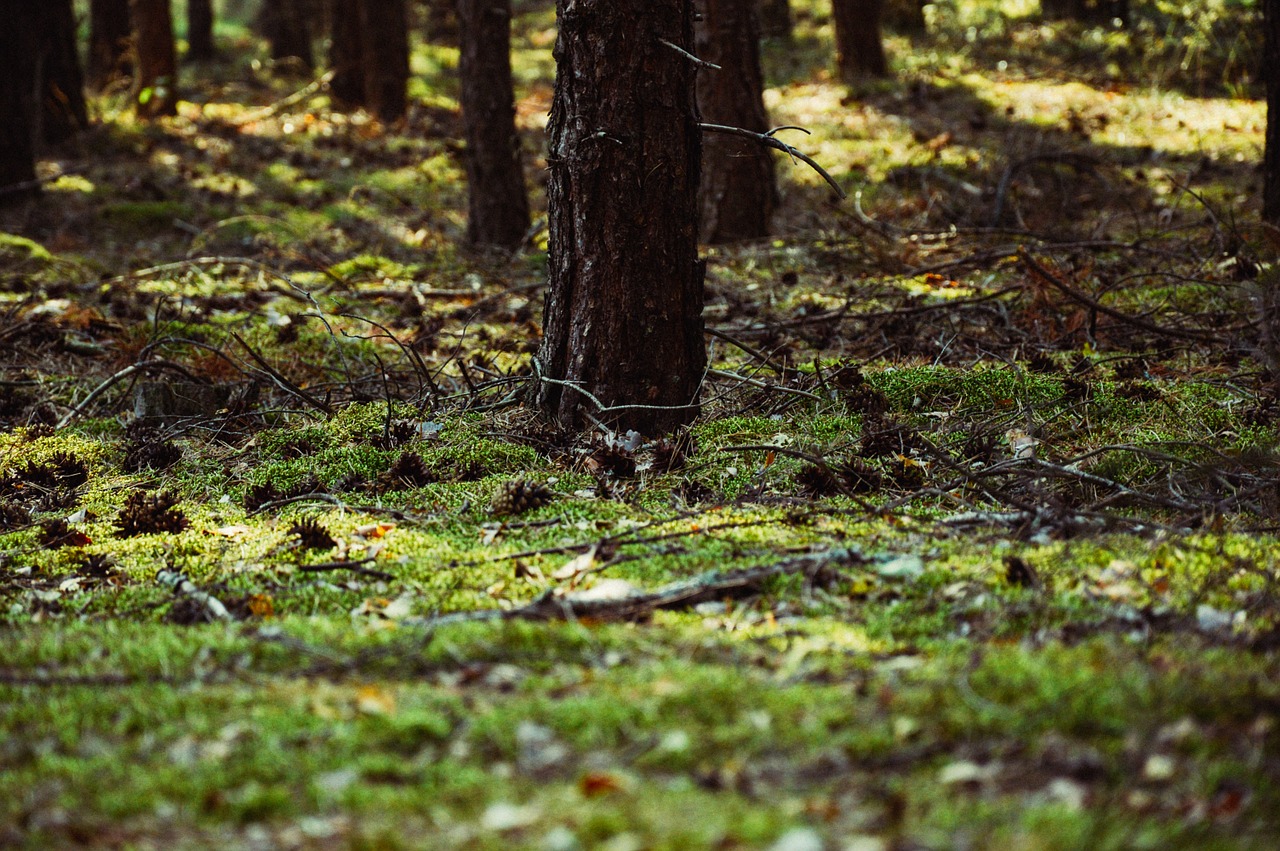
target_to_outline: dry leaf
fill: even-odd
[[[355,707],[359,713],[368,715],[387,716],[393,715],[397,707],[394,695],[379,686],[369,684],[358,689],[355,701]]]
[[[572,559],[560,568],[553,572],[552,579],[559,581],[573,581],[583,574],[591,570],[594,565],[597,551],[597,545],[592,545],[588,550]]]

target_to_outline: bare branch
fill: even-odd
[[[826,182],[840,199],[844,199],[847,195],[831,175],[813,159],[794,147],[777,139],[772,134],[784,129],[804,129],[790,126],[775,128],[767,133],[759,133],[742,128],[725,125],[700,123],[699,127],[704,131],[738,136],[753,140],[765,146],[781,151],[813,168]]]

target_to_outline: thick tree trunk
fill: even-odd
[[[69,138],[88,126],[89,121],[84,92],[84,83],[76,42],[76,20],[71,0],[46,0],[40,7],[43,15],[40,65],[43,78],[40,87],[43,100],[41,107],[42,134],[45,141],[56,144]]]
[[[302,67],[309,70],[314,66],[311,39],[311,32],[307,5],[296,0],[264,0],[258,19],[258,28],[268,42],[270,59],[277,62],[288,60],[296,61]]]
[[[90,28],[87,75],[89,84],[96,90],[101,90],[113,80],[129,76],[132,72],[129,54],[132,32],[129,11],[129,0],[90,0]]]
[[[134,87],[136,112],[142,119],[176,114],[177,90],[177,71],[170,4],[169,0],[129,0],[135,37],[138,67]]]
[[[212,59],[215,54],[213,35],[213,26],[214,22],[212,0],[188,0],[187,11],[188,33],[187,38],[188,44],[187,59],[194,61],[206,61]]]
[[[1264,187],[1263,220],[1280,227],[1280,0],[1264,0],[1263,7],[1265,36],[1262,72],[1265,79],[1267,98],[1267,116],[1264,161]]]
[[[365,99],[363,45],[360,22],[361,15],[358,0],[332,0],[329,7],[331,31],[329,60],[333,75],[330,85],[330,93],[339,105],[347,108],[362,106]]]
[[[759,54],[759,31],[754,0],[702,0],[702,20],[697,29],[697,55],[703,60],[721,66],[721,70],[700,70],[697,83],[698,105],[704,121],[764,133],[770,128],[763,100],[763,76]],[[777,196],[772,155],[767,148],[741,137],[713,134],[704,138],[701,181],[701,232],[703,241],[715,243],[758,238],[767,235]]]
[[[549,126],[549,283],[544,320],[544,340],[535,365],[540,378],[537,401],[567,425],[583,426],[592,418],[616,428],[656,434],[690,421],[698,412],[697,396],[705,364],[702,317],[704,267],[697,257],[697,191],[699,179],[700,144],[693,63],[665,41],[689,52],[693,46],[693,12],[690,0],[558,0],[557,78]]]
[[[1115,18],[1127,23],[1129,15],[1129,0],[1041,0],[1041,9],[1044,16],[1051,19],[1069,19],[1092,24],[1108,23]]]
[[[853,82],[864,76],[884,77],[889,74],[888,64],[881,38],[880,23],[883,0],[832,0],[832,6],[837,52],[837,67],[840,78],[846,82]]]
[[[33,98],[36,87],[39,45],[39,10],[28,0],[0,0],[0,11],[5,17],[5,26],[0,29],[0,55],[5,56],[5,73],[0,76],[0,205],[13,203],[38,193],[35,181],[35,160],[33,123],[35,112]]]
[[[510,59],[511,0],[458,0],[461,44],[459,70],[466,149],[466,163],[469,197],[468,243],[513,248],[520,244],[529,228],[530,218],[520,154],[520,141],[515,124],[514,96]]]
[[[403,116],[407,107],[407,83],[409,75],[409,54],[405,0],[361,0],[360,4],[366,105],[381,121],[390,122]]]
[[[790,40],[793,33],[790,0],[760,0],[760,19],[762,35],[767,38]]]

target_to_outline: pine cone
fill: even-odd
[[[327,528],[314,519],[308,517],[294,522],[287,530],[287,534],[298,538],[298,546],[302,549],[329,550],[335,547],[337,543]]]
[[[521,479],[516,479],[505,483],[494,496],[491,507],[492,514],[499,515],[519,514],[538,508],[551,502],[553,498],[553,492],[545,485]]]
[[[150,494],[137,490],[129,496],[116,522],[118,537],[129,537],[146,534],[173,533],[181,532],[189,526],[189,522],[184,513],[176,507],[178,500],[176,496],[166,491],[162,491]]]
[[[399,456],[392,466],[381,478],[379,483],[385,490],[420,487],[436,482],[438,478],[432,470],[428,467],[419,454],[407,450]]]

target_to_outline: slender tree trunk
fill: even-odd
[[[214,16],[213,15],[212,0],[188,0],[187,10],[188,32],[188,46],[187,59],[194,61],[206,61],[212,59],[215,54],[213,35]]]
[[[5,26],[0,29],[0,55],[5,56],[5,73],[0,76],[0,205],[10,204],[39,193],[35,184],[34,113],[33,95],[36,89],[39,43],[39,9],[27,0],[0,0],[0,11],[5,17]]]
[[[760,20],[762,35],[768,38],[791,40],[793,33],[793,29],[790,0],[760,0]]]
[[[175,114],[177,98],[177,71],[170,4],[169,0],[130,0],[131,16],[135,34],[138,67],[134,88],[136,113],[146,119]]]
[[[45,141],[56,144],[69,138],[88,126],[89,121],[84,92],[84,82],[76,42],[76,20],[71,0],[45,0],[40,6],[43,17],[40,63],[42,76],[40,87],[42,98],[41,110],[42,134]]]
[[[702,20],[697,29],[697,56],[721,67],[699,71],[697,85],[698,105],[704,121],[764,133],[770,128],[763,100],[763,77],[759,53],[759,28],[754,0],[702,0]],[[700,194],[702,240],[713,243],[759,238],[767,235],[777,196],[772,155],[763,146],[739,137],[711,133],[704,140]]]
[[[363,39],[361,33],[359,0],[330,0],[330,20],[331,30],[329,62],[334,75],[330,83],[330,93],[339,105],[347,108],[362,106],[365,100],[364,79]]]
[[[305,69],[311,69],[314,65],[308,16],[309,5],[295,0],[264,0],[258,19],[259,30],[268,41],[270,58],[274,61],[295,60]]]
[[[459,70],[466,149],[466,164],[469,194],[468,242],[474,245],[490,245],[508,248],[518,247],[529,227],[530,217],[520,153],[520,141],[515,124],[514,96],[510,59],[511,0],[458,0],[461,48]]]
[[[832,0],[832,5],[837,51],[837,66],[840,78],[846,82],[853,82],[863,76],[885,77],[889,74],[888,64],[881,39],[880,22],[883,0]]]
[[[101,90],[114,79],[126,77],[132,73],[131,63],[128,56],[132,33],[129,11],[129,0],[90,0],[90,25],[87,78],[90,86],[96,90]]]
[[[1263,6],[1265,37],[1262,72],[1265,79],[1267,96],[1267,115],[1264,160],[1264,186],[1263,219],[1280,228],[1280,0],[1264,0]]]
[[[365,99],[367,107],[384,122],[394,121],[403,116],[407,107],[407,83],[409,75],[409,57],[406,8],[404,0],[360,0],[365,76]]]
[[[658,434],[690,421],[698,413],[698,391],[705,363],[702,317],[704,268],[696,251],[700,146],[693,63],[665,41],[687,52],[693,47],[693,12],[690,0],[558,0],[557,76],[549,125],[549,281],[544,320],[544,339],[535,366],[540,377],[536,400],[567,425],[585,426],[592,418],[616,428]]]

